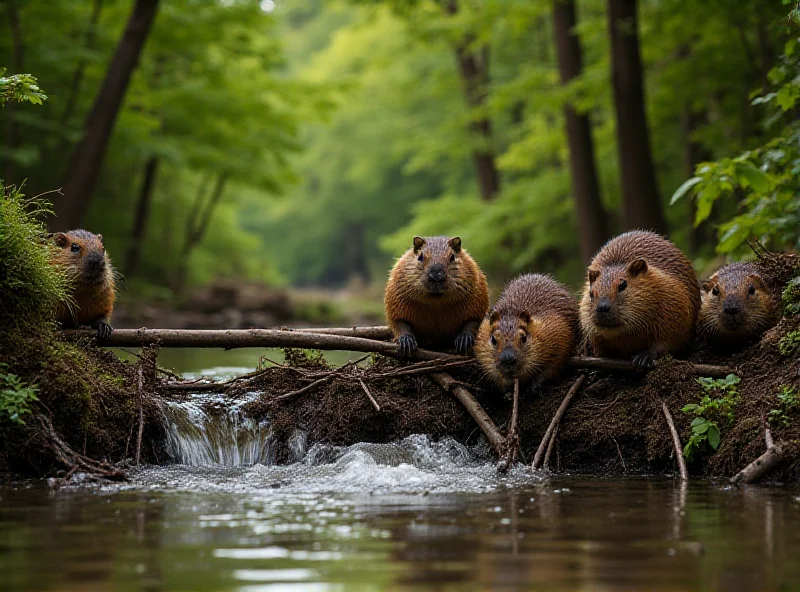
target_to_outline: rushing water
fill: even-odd
[[[436,443],[419,434],[390,445],[307,446],[300,430],[293,436],[294,463],[272,467],[269,423],[252,423],[238,413],[220,414],[218,395],[202,395],[164,408],[171,424],[170,449],[180,464],[139,469],[127,484],[91,489],[75,487],[51,492],[41,481],[0,488],[0,591],[69,590],[225,591],[324,590],[691,590],[759,591],[800,590],[800,490],[732,486],[696,481],[686,487],[664,478],[607,479],[571,477],[550,478],[521,466],[500,477],[483,445],[467,447],[448,439]]]

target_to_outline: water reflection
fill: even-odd
[[[0,507],[0,590],[224,590],[319,589],[530,590],[789,590],[800,586],[800,566],[796,560],[800,547],[800,502],[785,490],[727,488],[703,483],[682,487],[661,479],[602,480],[573,478],[481,493],[398,493],[370,494],[304,493],[290,488],[222,494],[173,491],[50,492],[42,487],[3,489]]]

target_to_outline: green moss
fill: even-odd
[[[54,248],[44,240],[45,227],[35,218],[49,211],[44,201],[36,199],[26,199],[17,188],[0,186],[0,292],[3,296],[3,304],[0,308],[0,331],[8,338],[18,337],[23,333],[40,332],[53,320],[58,303],[67,299],[67,279],[50,264]]]
[[[800,352],[800,330],[795,330],[784,336],[778,343],[779,352],[784,356],[791,356]]]

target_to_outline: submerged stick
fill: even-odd
[[[372,395],[371,393],[362,379],[359,380],[360,385],[367,396],[373,405],[376,411],[380,412],[381,409],[379,405]]]
[[[662,410],[670,431],[676,456],[676,461],[678,464],[681,481],[688,481],[688,473],[683,453],[683,448],[670,411],[666,404],[662,401]]]
[[[730,479],[730,482],[734,484],[746,484],[753,483],[762,479],[772,472],[783,459],[783,452],[781,444],[775,444],[764,453]]]
[[[518,422],[519,390],[519,380],[515,378],[514,383],[512,413],[510,422],[506,437],[504,457],[498,467],[498,471],[505,473],[516,462],[519,451]]]
[[[484,434],[495,451],[498,455],[502,454],[505,440],[495,424],[471,393],[468,391],[449,375],[441,372],[437,372],[430,375],[431,380],[441,387],[442,389],[451,393],[462,404]]]
[[[586,375],[582,373],[574,382],[562,401],[546,431],[535,454],[532,466],[535,470],[542,467],[542,458],[552,436],[572,398],[579,390],[585,381]]]

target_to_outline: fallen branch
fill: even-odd
[[[582,373],[574,382],[562,401],[545,433],[535,454],[532,466],[535,470],[542,467],[542,457],[562,417],[572,398],[579,390],[585,381],[586,375]]]
[[[570,358],[569,365],[575,368],[611,370],[629,372],[641,373],[649,371],[650,369],[638,366],[627,360],[623,360],[581,356]],[[689,366],[693,374],[704,377],[723,378],[730,374],[735,372],[734,369],[728,367],[705,364],[690,363]]]
[[[281,331],[290,331],[302,333],[310,333],[356,337],[384,341],[388,341],[393,338],[393,334],[391,330],[388,326],[352,326],[354,327],[334,328],[291,328],[281,327]]]
[[[394,343],[356,337],[307,332],[269,329],[215,330],[143,329],[119,329],[114,331],[109,339],[97,341],[98,345],[110,347],[135,347],[151,344],[158,344],[163,347],[212,348],[234,349],[241,348],[293,348],[327,350],[340,350],[378,353],[391,357],[399,357],[398,346]],[[463,360],[463,356],[425,350],[418,350],[408,357],[412,360],[430,360],[434,359]],[[91,340],[96,338],[96,332],[89,330],[69,330],[64,332],[65,339],[72,341],[83,339]]]
[[[774,470],[783,459],[783,452],[781,444],[775,444],[764,453],[730,479],[730,482],[734,484],[747,484],[757,482],[765,477]]]
[[[499,456],[504,451],[505,439],[500,432],[492,420],[470,392],[462,386],[449,375],[441,372],[430,374],[430,379],[438,385],[444,390],[451,393],[464,407],[484,434],[492,447]]]
[[[557,425],[550,439],[547,448],[541,468],[548,469],[550,457],[555,445],[559,429]]]
[[[380,412],[381,408],[367,387],[363,380],[359,379],[360,385],[367,396],[373,405],[376,411]]]
[[[93,477],[98,477],[111,480],[124,480],[128,477],[124,471],[104,461],[96,461],[75,451],[58,436],[49,418],[39,413],[36,417],[40,425],[48,446],[54,453],[57,459],[68,468],[65,477],[55,482],[59,484],[66,483],[76,472],[81,471]]]
[[[503,473],[507,472],[516,461],[519,453],[518,420],[519,394],[519,380],[515,378],[513,395],[512,412],[510,423],[506,436],[505,449],[502,460],[498,466],[498,470]]]
[[[681,481],[688,481],[688,473],[683,453],[683,448],[670,411],[666,404],[662,400],[661,404],[663,413],[670,431],[680,475]]]

